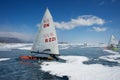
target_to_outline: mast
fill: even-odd
[[[59,54],[58,45],[56,32],[54,23],[51,15],[49,10],[47,9],[49,8],[47,8],[44,15],[42,20],[38,31],[34,42],[31,50],[32,53],[39,53],[50,54],[54,54],[58,55]]]

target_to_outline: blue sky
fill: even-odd
[[[106,43],[108,42],[110,37],[113,34],[119,41],[120,39],[120,8],[120,0],[0,0],[0,36],[11,36],[28,39],[33,39],[30,37],[34,37],[38,29],[37,25],[40,23],[46,8],[47,7],[48,7],[52,15],[56,25],[56,27],[58,38],[59,41],[63,41],[75,43],[87,41],[85,42],[102,42]]]

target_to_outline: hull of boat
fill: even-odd
[[[26,56],[20,56],[19,58],[22,60],[53,60],[53,58],[51,57],[40,57],[34,56],[30,56],[24,55]]]

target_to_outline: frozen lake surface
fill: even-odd
[[[51,61],[49,62],[45,61],[41,64],[38,64],[37,61],[22,61],[18,59],[18,57],[24,55],[28,55],[30,54],[29,50],[31,49],[31,45],[33,44],[0,44],[0,80],[119,80],[120,78],[120,55],[118,52],[114,52],[109,50],[103,50],[102,48],[98,47],[82,47],[79,45],[59,45],[60,51],[61,56],[58,56],[61,58],[65,60],[67,61],[65,62],[55,61]]]

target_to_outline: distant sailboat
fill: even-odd
[[[117,39],[113,36],[115,35],[112,35],[111,37],[108,45],[111,46],[112,44],[113,47],[117,47],[118,43]]]
[[[118,42],[116,38],[115,39],[114,35],[111,35],[111,37],[108,44],[107,49],[117,51],[118,49]]]
[[[39,28],[38,32],[36,36],[36,38],[34,42],[32,47],[31,52],[34,56],[35,53],[35,55],[38,54],[45,55],[43,54],[48,55],[49,55],[55,58],[57,58],[56,55],[59,55],[59,51],[58,46],[57,37],[54,23],[51,15],[48,9],[49,8],[47,8],[44,15]],[[38,56],[36,57],[40,57],[42,56]],[[36,58],[35,56],[34,58]]]

